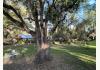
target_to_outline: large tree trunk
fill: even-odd
[[[51,60],[50,51],[50,49],[47,43],[43,43],[39,46],[41,47],[39,48],[36,55],[35,62],[37,64],[43,63],[43,62]]]
[[[40,18],[40,22],[39,24],[38,17],[38,12],[36,7],[35,12],[35,18],[36,32],[37,46],[38,48],[35,60],[35,63],[38,64],[42,63],[46,61],[51,60],[50,53],[50,46],[48,45],[47,36],[47,22],[44,23],[43,20],[43,6],[41,7]]]
[[[39,30],[39,28],[38,28],[36,33],[37,37],[37,44],[38,48],[35,60],[35,63],[40,64],[38,63],[42,63],[46,61],[51,60],[50,53],[50,47],[47,40],[47,31],[46,27],[43,29]]]

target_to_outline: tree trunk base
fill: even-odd
[[[52,59],[52,57],[49,51],[49,49],[41,49],[36,55],[34,62],[36,64],[41,64],[47,61],[51,61]]]

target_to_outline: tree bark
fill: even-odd
[[[47,36],[47,29],[46,28],[44,29],[38,30],[38,28],[36,33],[38,34],[36,34],[37,36],[37,42],[38,48],[35,60],[35,63],[39,64],[49,60],[51,60],[50,53],[50,46],[48,45]]]
[[[35,19],[36,33],[37,47],[38,48],[37,53],[35,57],[34,63],[35,62],[37,64],[39,64],[49,60],[51,60],[50,53],[50,48],[48,44],[47,37],[47,23],[44,23],[43,20],[43,12],[41,12],[40,16],[40,20],[41,20],[39,24],[38,17],[38,12],[36,7],[35,12]]]

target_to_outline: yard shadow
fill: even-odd
[[[18,59],[18,62],[16,62],[16,61],[10,64],[4,64],[3,67],[4,70],[96,70],[96,63],[93,61],[89,60],[85,60],[85,61],[79,57],[76,56],[70,53],[70,52],[75,53],[80,53],[88,55],[95,57],[96,50],[95,48],[83,47],[68,46],[65,46],[61,47],[56,47],[51,49],[52,54],[55,54],[52,56],[54,56],[52,61],[50,62],[48,62],[39,66],[34,65],[34,64],[33,60],[34,62],[33,56],[28,57],[30,60],[30,62],[29,62],[23,59],[26,57],[22,57],[22,59]],[[29,48],[26,52],[30,53],[30,55],[32,55],[31,53],[34,48],[33,47],[29,47]],[[57,56],[61,57],[61,58],[60,60]],[[59,62],[62,60],[64,60],[64,62]],[[28,53],[27,55],[29,55]],[[85,58],[87,58],[86,56]]]
[[[75,46],[64,46],[63,49],[65,49],[69,51],[74,53],[78,53],[85,54],[91,56],[96,57],[96,48],[85,47],[79,46],[81,47]]]
[[[52,52],[59,55],[60,53],[60,57],[61,55],[64,59],[66,64],[70,64],[75,66],[74,70],[96,70],[96,63],[94,61],[90,61],[90,60],[85,61],[76,56],[69,53],[69,51],[66,51],[58,49],[53,49],[53,51]],[[86,58],[87,58],[87,57],[86,56]]]
[[[45,62],[45,64],[37,65],[39,66],[34,65],[33,61],[34,61],[33,57],[28,57],[30,59],[31,58],[32,60],[29,60],[32,62],[29,62],[25,60],[24,61],[24,56],[21,60],[20,58],[18,62],[14,62],[10,64],[4,64],[3,67],[4,70],[96,70],[96,66],[95,62],[89,61],[88,59],[88,62],[86,62],[82,60],[78,57],[69,53],[69,51],[65,51],[66,49],[65,50],[59,49],[53,49],[51,50],[52,54],[54,54],[53,60],[49,62]],[[57,56],[61,57],[61,58],[60,60]],[[60,62],[63,60],[64,60],[64,62]]]
[[[12,64],[4,64],[3,69],[4,70],[33,70],[31,69],[30,68],[30,64],[18,64],[14,63]]]
[[[96,46],[96,40],[92,41],[88,41],[87,44],[92,46]]]

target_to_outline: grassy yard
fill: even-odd
[[[9,46],[5,48],[4,47],[4,51],[3,55],[5,55],[5,54],[10,52],[11,50],[15,50],[21,54],[21,55],[28,56],[34,55],[36,51],[36,48],[34,44],[30,44],[32,45],[28,45],[16,46]]]
[[[74,66],[74,69],[71,70],[96,70],[96,42],[94,41],[89,41],[91,42],[87,42],[87,45],[81,46],[75,46],[77,45],[73,46],[75,45],[61,44],[62,45],[52,44],[51,47],[52,45],[51,49],[52,55],[56,57],[56,56],[60,56],[63,60],[64,58],[64,62],[62,62],[66,65],[67,64]],[[4,48],[4,56],[7,52],[8,54],[10,49],[14,49],[20,53],[22,55],[27,56],[31,56],[35,54],[36,52],[36,46],[32,44],[33,45],[30,45],[26,48],[23,47],[25,46],[19,46],[15,47],[11,46],[6,48]]]
[[[74,46],[68,45],[70,46],[66,45],[68,46],[64,45],[65,46],[61,45],[60,46],[58,45],[59,46],[55,45],[58,47],[53,47],[52,50],[52,52],[60,56],[64,57],[66,65],[67,64],[71,64],[75,65],[76,69],[74,70],[96,70],[96,42],[95,41],[91,41],[86,43],[88,44],[84,46]]]

